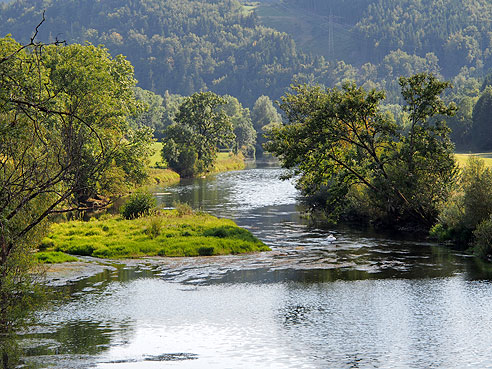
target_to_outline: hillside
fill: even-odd
[[[259,25],[257,17],[246,9],[236,0],[224,1],[182,0],[178,2],[172,0],[42,0],[26,1],[18,0],[2,6],[0,13],[0,35],[12,34],[17,40],[26,41],[42,17],[42,11],[46,10],[46,21],[40,29],[39,39],[46,42],[52,41],[56,38],[72,42],[82,43],[88,41],[94,44],[104,44],[113,55],[125,54],[135,67],[135,73],[141,87],[162,94],[167,90],[184,96],[199,90],[208,89],[220,94],[232,94],[251,107],[259,95],[279,97],[292,80],[293,75],[311,69],[313,62],[312,58],[298,52],[292,39],[287,35]]]
[[[439,66],[444,76],[450,78],[458,74],[463,67],[487,70],[492,67],[492,37],[490,31],[492,23],[492,2],[485,0],[433,0],[427,1],[401,0],[276,0],[265,2],[256,2],[256,12],[263,25],[275,28],[287,33],[293,37],[301,50],[325,56],[328,60],[341,60],[359,66],[367,62],[378,64],[390,53],[397,50],[423,57],[428,53],[434,53],[439,61]]]

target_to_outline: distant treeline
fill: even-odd
[[[195,92],[209,90],[221,95],[232,95],[250,110],[262,94],[276,100],[285,93],[292,82],[319,84],[330,87],[352,80],[368,89],[375,88],[387,91],[386,106],[401,123],[405,123],[399,106],[402,102],[397,77],[426,72],[451,80],[455,88],[448,92],[446,98],[456,102],[460,108],[458,116],[447,120],[453,129],[453,139],[461,149],[489,149],[488,144],[476,144],[473,126],[492,115],[491,109],[484,98],[474,114],[475,105],[485,91],[484,79],[492,64],[492,3],[487,0],[445,0],[439,1],[395,0],[279,0],[284,7],[299,7],[348,26],[352,46],[349,54],[336,61],[300,52],[291,36],[261,25],[261,21],[256,14],[237,0],[99,0],[16,0],[0,6],[0,35],[11,33],[17,40],[28,41],[45,10],[46,21],[40,29],[39,39],[48,42],[58,39],[73,43],[105,44],[112,55],[123,54],[132,63],[139,86],[163,96],[167,93],[188,96]]]

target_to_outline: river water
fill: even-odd
[[[39,313],[39,323],[21,336],[28,354],[26,358],[28,368],[362,368],[492,368],[492,268],[478,260],[430,243],[413,240],[399,235],[384,235],[341,227],[313,225],[300,217],[296,190],[291,182],[279,180],[282,169],[264,167],[220,174],[215,177],[185,182],[170,188],[156,190],[156,196],[161,207],[169,207],[178,200],[219,216],[232,218],[240,225],[250,230],[272,248],[272,252],[250,255],[138,261],[119,265],[96,276],[65,286],[51,307]]]

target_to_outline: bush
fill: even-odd
[[[214,249],[216,249],[212,246],[213,247],[199,247],[198,250],[198,254],[201,256],[212,256],[214,253]]]
[[[47,237],[46,237],[42,239],[41,242],[38,247],[39,251],[43,251],[48,249],[54,247],[54,242],[51,238]]]
[[[145,215],[149,215],[156,205],[156,201],[152,194],[145,192],[137,192],[132,194],[122,208],[122,214],[125,219],[134,219]]]
[[[462,172],[459,180],[453,192],[441,209],[438,224],[431,229],[431,235],[437,238],[441,241],[450,240],[458,245],[467,247],[472,244],[474,237],[474,232],[482,222],[488,219],[492,213],[492,170],[485,167],[483,160],[475,157],[471,156]]]
[[[159,236],[161,232],[162,226],[162,220],[160,217],[156,216],[150,219],[149,225],[145,231],[146,235],[147,233],[151,239],[153,239]]]
[[[488,259],[492,259],[492,215],[490,218],[481,222],[477,227],[473,233],[475,238],[474,247],[474,253],[478,256],[482,258]]]
[[[178,202],[174,202],[173,205],[178,213],[178,217],[182,217],[186,215],[191,215],[193,214],[193,210],[189,204],[185,203]]]

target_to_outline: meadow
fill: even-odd
[[[492,153],[456,153],[455,157],[460,167],[464,167],[466,164],[470,156],[475,156],[480,158],[483,160],[486,167],[492,168]]]

